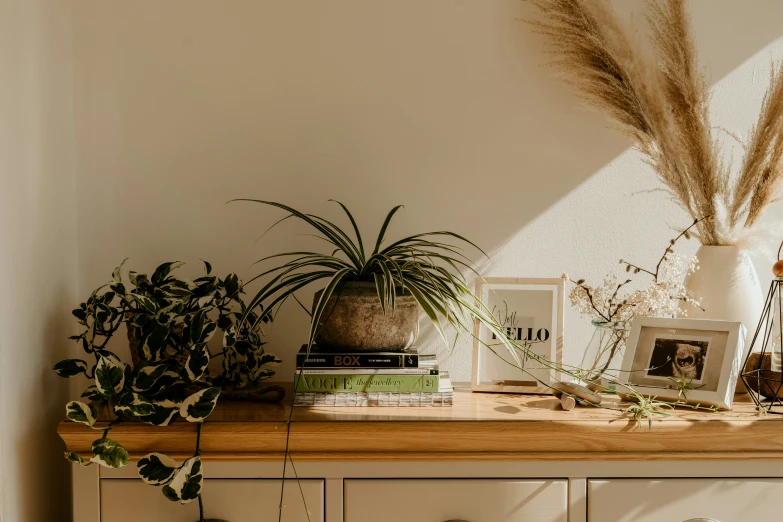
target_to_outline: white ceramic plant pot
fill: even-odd
[[[751,342],[763,309],[763,295],[756,270],[748,254],[734,246],[701,246],[697,252],[699,270],[687,277],[685,281],[685,286],[701,304],[702,310],[691,305],[684,305],[688,317],[734,321],[740,321],[748,329],[745,345],[745,356],[750,348]],[[740,380],[737,387],[737,393],[747,391]]]

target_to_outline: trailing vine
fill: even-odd
[[[260,383],[275,374],[271,366],[281,361],[265,350],[260,326],[272,319],[268,316],[252,324],[241,319],[257,315],[248,310],[242,298],[243,284],[233,272],[222,279],[212,275],[212,266],[204,261],[205,274],[191,281],[173,274],[183,263],[169,262],[159,265],[151,276],[130,271],[123,277],[123,263],[113,271],[111,281],[95,290],[73,313],[84,331],[70,338],[79,343],[91,364],[84,359],[67,359],[57,363],[53,370],[62,377],[86,377],[94,382],[81,394],[88,402],[72,401],[66,405],[66,418],[100,431],[101,435],[92,443],[92,455],[88,457],[70,451],[65,457],[82,466],[95,464],[118,469],[129,463],[129,454],[121,444],[109,437],[111,429],[119,423],[132,419],[156,426],[167,426],[178,417],[198,425],[195,453],[181,464],[161,453],[151,453],[140,459],[137,466],[139,474],[145,483],[160,487],[165,498],[185,504],[197,500],[203,521],[203,466],[200,446],[203,423],[213,411],[221,393],[226,390],[248,393],[278,392],[278,387],[261,387]],[[106,347],[123,324],[127,327],[132,361],[129,365]],[[210,348],[210,341],[217,331],[223,332],[222,348]],[[107,424],[99,425],[96,405],[112,419]],[[210,361],[219,362],[220,370],[214,374],[209,370]]]

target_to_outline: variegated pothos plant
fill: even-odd
[[[281,361],[265,351],[260,324],[270,319],[243,321],[250,313],[242,300],[243,288],[237,275],[232,273],[221,279],[213,275],[211,265],[204,261],[205,275],[191,281],[174,275],[173,271],[183,264],[179,262],[162,263],[151,276],[130,271],[123,280],[123,263],[113,271],[111,282],[95,290],[73,313],[84,330],[71,338],[79,343],[86,355],[85,359],[67,359],[57,363],[53,370],[62,377],[85,377],[93,381],[82,393],[83,401],[72,401],[66,404],[66,417],[101,432],[92,445],[92,457],[87,457],[71,452],[65,454],[68,459],[85,467],[93,463],[112,468],[119,468],[129,464],[129,454],[121,444],[108,437],[111,428],[119,422],[134,419],[157,426],[167,426],[179,416],[190,422],[198,423],[199,435],[193,456],[181,464],[161,453],[151,453],[138,461],[138,472],[146,483],[162,487],[163,494],[171,500],[187,503],[197,499],[201,507],[201,490],[203,479],[200,445],[201,424],[212,412],[223,387],[242,388],[269,378],[275,373],[271,366]],[[106,348],[108,343],[124,323],[130,331],[136,351],[135,364],[127,364]],[[218,329],[223,333],[222,349],[213,354],[208,343]],[[208,369],[210,359],[222,357],[222,370],[213,376]],[[109,422],[97,423],[99,408],[109,413]]]

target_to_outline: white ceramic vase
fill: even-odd
[[[744,251],[732,246],[701,246],[696,252],[700,269],[686,278],[685,285],[701,303],[702,310],[691,305],[685,305],[689,318],[700,318],[733,321],[740,321],[748,329],[745,344],[745,354],[747,354],[764,305],[762,291],[756,270],[748,254]],[[736,392],[745,391],[740,381]]]

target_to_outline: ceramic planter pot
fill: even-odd
[[[374,282],[347,282],[339,287],[328,300],[320,321],[317,335],[315,341],[319,346],[352,351],[402,351],[411,347],[417,339],[419,331],[418,317],[419,313],[418,304],[412,295],[398,287],[395,309],[383,312]],[[322,291],[314,295],[313,309],[319,301]]]
[[[761,315],[764,303],[762,291],[756,270],[748,254],[744,251],[732,246],[701,246],[696,253],[700,269],[687,277],[685,281],[686,288],[693,292],[694,298],[700,301],[703,310],[688,304],[684,305],[689,318],[701,318],[742,322],[748,331],[744,348],[747,353]],[[747,391],[740,379],[737,388],[737,393]]]

